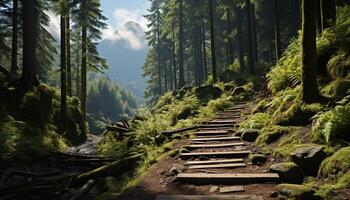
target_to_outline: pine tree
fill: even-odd
[[[81,95],[80,99],[81,103],[81,111],[83,114],[84,120],[86,120],[86,108],[87,86],[87,74],[88,66],[94,70],[101,71],[106,68],[106,61],[99,57],[96,47],[96,41],[101,39],[101,30],[107,26],[104,21],[108,18],[102,15],[101,5],[99,0],[72,0],[71,4],[73,8],[71,12],[73,17],[76,22],[75,28],[81,28],[81,87]]]

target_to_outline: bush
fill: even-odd
[[[314,140],[320,142],[332,144],[336,144],[343,141],[350,142],[350,137],[349,133],[350,127],[350,106],[338,106],[333,109],[329,111],[320,114],[315,118],[312,129],[312,135]]]

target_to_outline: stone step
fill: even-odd
[[[246,144],[242,143],[220,143],[218,144],[199,144],[187,145],[186,148],[194,149],[201,148],[223,148],[228,147],[243,146]]]
[[[226,137],[231,137],[231,134],[227,134],[223,135],[197,135],[195,139],[201,139],[212,138],[213,136],[218,137],[223,137],[221,138]]]
[[[224,164],[217,164],[201,165],[191,165],[187,168],[192,169],[205,169],[222,168],[233,168],[242,167],[246,167],[246,164],[244,163],[226,163]]]
[[[227,141],[236,140],[240,140],[240,137],[234,136],[230,136],[228,137],[214,137],[202,138],[198,138],[190,139],[190,142],[204,142],[219,141]]]
[[[177,181],[201,185],[214,184],[230,185],[245,184],[265,183],[269,182],[278,182],[279,178],[278,174],[274,173],[224,173],[220,174],[198,173],[179,173],[177,176]]]
[[[183,158],[198,157],[204,156],[205,157],[210,157],[227,158],[243,158],[247,156],[252,152],[250,151],[218,151],[216,152],[199,152],[183,153],[179,155]]]
[[[203,195],[158,195],[155,200],[263,200],[265,199],[261,196],[253,195],[209,195],[211,196]]]
[[[236,159],[228,159],[214,160],[198,161],[189,161],[184,164],[186,165],[200,165],[211,164],[228,163],[235,163],[244,162],[244,159],[240,158]]]

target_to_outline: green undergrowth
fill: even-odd
[[[129,121],[132,132],[124,134],[108,131],[104,133],[104,137],[101,141],[98,147],[98,152],[102,155],[124,157],[131,154],[140,153],[144,153],[144,157],[135,168],[132,178],[129,177],[123,184],[125,187],[113,190],[112,193],[117,193],[125,189],[132,187],[152,165],[156,163],[165,156],[172,155],[178,152],[172,149],[172,141],[181,139],[190,136],[185,133],[175,134],[171,136],[167,136],[161,133],[167,130],[172,130],[198,124],[203,122],[215,116],[216,113],[223,110],[231,105],[244,99],[253,94],[253,83],[248,83],[243,86],[245,91],[240,94],[233,96],[229,91],[225,91],[225,86],[222,82],[213,86],[205,86],[198,88],[184,88],[180,90],[167,93],[160,97],[157,103],[153,109],[145,108],[139,109],[135,117]],[[204,94],[208,94],[210,96],[209,100]]]
[[[29,163],[43,155],[49,150],[56,151],[63,151],[69,146],[82,143],[86,139],[87,128],[86,124],[83,120],[82,115],[79,109],[79,99],[67,97],[67,132],[59,134],[59,125],[62,124],[60,118],[60,95],[58,90],[44,84],[40,84],[31,91],[25,93],[22,99],[17,97],[14,101],[10,95],[0,101],[1,108],[0,123],[0,158],[1,166],[5,167],[14,163],[17,165]]]
[[[319,172],[319,178],[323,181],[317,192],[318,195],[326,199],[331,199],[330,197],[335,194],[335,191],[340,189],[345,188],[350,186],[350,147],[346,147],[340,149],[335,153],[322,162]]]
[[[239,127],[244,128],[253,128],[260,129],[258,138],[255,142],[262,152],[267,153],[286,161],[291,161],[290,153],[299,148],[322,145],[329,156],[321,165],[317,179],[311,182],[316,185],[318,195],[327,199],[334,191],[350,186],[350,168],[349,153],[350,137],[349,133],[350,127],[350,42],[350,7],[346,6],[338,9],[337,24],[325,31],[317,37],[317,75],[320,93],[325,98],[320,98],[319,102],[308,104],[301,101],[300,94],[301,60],[301,36],[292,42],[276,65],[267,73],[268,87],[272,95],[267,98],[262,98],[255,101],[255,107],[250,115]]]

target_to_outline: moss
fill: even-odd
[[[288,109],[283,112],[283,109],[278,110],[274,113],[273,118],[273,122],[274,120],[277,125],[288,126],[301,126],[311,124],[312,120],[311,119],[318,113],[324,110],[324,106],[323,105],[319,103],[307,104],[303,103],[297,98],[292,102]],[[288,105],[285,106],[288,107]]]
[[[350,106],[338,106],[333,109],[329,111],[319,114],[314,121],[312,129],[312,135],[314,141],[321,142],[334,145],[336,144],[343,143],[342,141],[350,142],[350,137],[348,131],[350,128]]]
[[[323,178],[326,178],[330,180],[336,180],[340,178],[342,176],[350,171],[350,147],[346,147],[340,149],[331,156],[324,160],[321,165],[319,171],[319,176]]]
[[[347,93],[350,89],[350,79],[338,78],[337,79],[333,81],[324,87],[321,90],[323,94],[333,98],[340,98],[346,96]]]
[[[268,126],[261,131],[255,143],[256,143],[256,145],[261,147],[267,145],[265,144],[270,144],[276,141],[281,137],[286,134],[290,132],[290,128],[286,127],[278,126]]]
[[[266,113],[257,113],[253,115],[252,115],[246,120],[240,124],[240,128],[245,129],[261,129],[270,122],[270,116]]]

